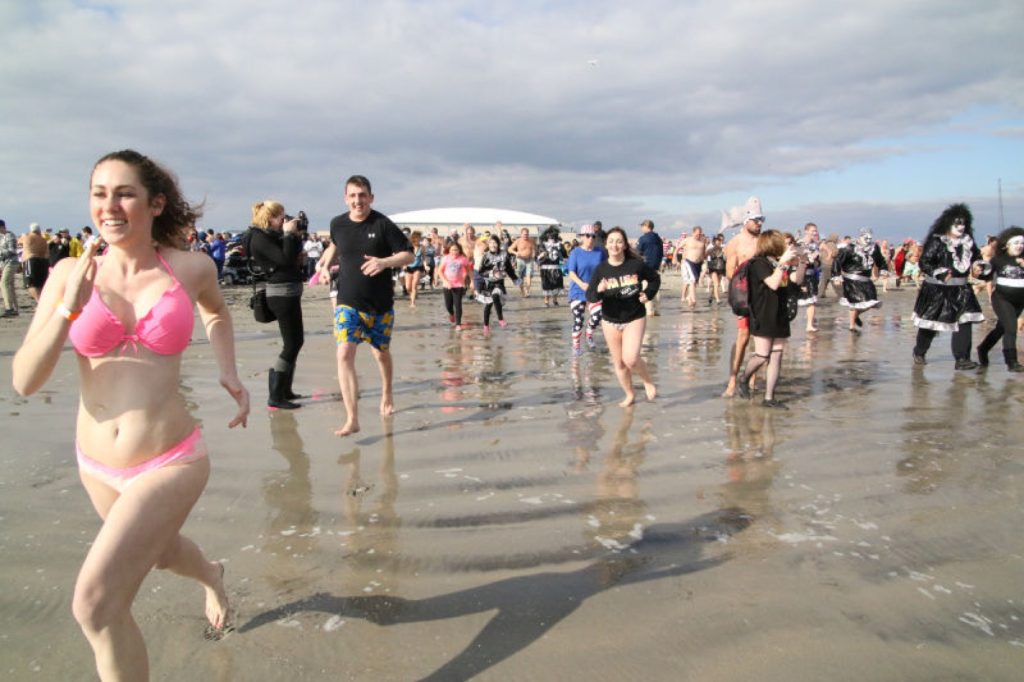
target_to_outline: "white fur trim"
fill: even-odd
[[[928,320],[921,318],[915,313],[912,318],[915,327],[939,331],[957,332],[961,324],[967,324],[976,323],[984,321],[984,317],[982,313],[969,312],[961,315],[957,323],[948,323]]]

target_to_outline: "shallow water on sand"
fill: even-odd
[[[331,434],[342,422],[326,300],[306,298],[307,338],[294,385],[315,397],[297,412],[254,410],[248,430],[227,431],[231,402],[219,387],[209,347],[200,337],[186,355],[183,389],[202,420],[215,469],[184,531],[225,564],[238,630],[217,643],[203,640],[202,590],[176,576],[154,573],[145,582],[133,609],[148,642],[154,679],[257,680],[374,679],[847,680],[1019,679],[1024,663],[1023,379],[1007,373],[999,360],[985,373],[954,373],[946,335],[937,338],[924,369],[910,365],[912,291],[887,294],[883,310],[867,314],[863,334],[852,336],[834,299],[819,307],[819,331],[810,338],[796,320],[779,391],[789,412],[720,397],[736,325],[726,308],[683,312],[671,296],[650,324],[644,347],[659,388],[659,399],[626,410],[603,344],[574,363],[568,352],[569,310],[513,295],[507,309],[508,328],[482,337],[479,305],[467,304],[468,331],[451,332],[438,294],[426,292],[413,312],[400,300],[394,339],[396,416],[378,417],[379,379],[367,349],[359,351],[362,432],[341,440]],[[11,680],[93,680],[91,654],[69,611],[75,573],[99,525],[76,478],[72,426],[77,400],[74,359],[67,351],[43,393],[28,399],[0,394],[4,444],[0,458],[0,675]],[[238,362],[257,406],[266,399],[266,369],[279,349],[275,327],[259,327],[238,310]],[[6,331],[1,350],[12,351],[21,338]],[[9,357],[0,376],[10,386]]]

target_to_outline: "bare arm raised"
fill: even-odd
[[[89,245],[78,259],[64,258],[56,265],[43,290],[35,314],[21,346],[15,354],[12,366],[13,386],[18,393],[25,396],[33,394],[46,383],[56,365],[68,336],[71,322],[58,308],[73,314],[80,312],[91,296],[97,268],[95,256],[100,244],[96,241]]]

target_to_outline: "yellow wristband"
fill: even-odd
[[[81,315],[81,311],[72,312],[62,301],[57,305],[56,310],[61,316],[70,321],[74,321]]]

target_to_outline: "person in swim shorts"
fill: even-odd
[[[391,270],[413,263],[414,258],[412,244],[400,229],[386,216],[372,209],[374,197],[369,179],[360,175],[352,175],[345,184],[345,201],[349,211],[332,219],[330,226],[331,243],[321,258],[321,267],[325,268],[338,256],[339,271],[334,320],[339,382],[346,412],[346,421],[334,434],[342,437],[359,431],[358,406],[358,387],[355,365],[356,350],[363,341],[369,342],[380,372],[382,382],[381,415],[388,416],[394,413],[392,386],[393,365],[389,347],[394,321],[394,297]]]
[[[753,257],[757,251],[757,242],[764,220],[759,199],[752,196],[747,202],[744,222],[738,234],[731,238],[725,248],[727,278],[732,279],[740,265]],[[733,348],[729,379],[723,397],[731,397],[735,394],[737,377],[743,364],[744,357],[749,340],[749,318],[740,316],[737,319],[737,337]]]

